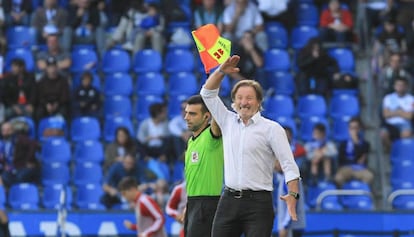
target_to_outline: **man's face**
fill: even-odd
[[[135,198],[135,194],[134,189],[128,189],[130,190],[125,190],[121,192],[121,195],[129,202],[134,202]]]
[[[254,116],[259,110],[260,106],[260,103],[257,98],[256,92],[254,88],[250,86],[240,86],[235,94],[233,107],[239,115],[243,120],[247,120]]]
[[[407,90],[407,83],[405,83],[405,81],[400,80],[396,80],[394,84],[394,89],[396,93],[400,96],[402,96],[406,94]]]
[[[1,128],[1,131],[3,139],[7,139],[11,137],[13,133],[13,131],[12,127],[10,123],[4,123]]]
[[[186,107],[184,120],[186,121],[188,129],[193,132],[196,132],[203,128],[204,124],[208,121],[209,117],[208,113],[203,113],[202,110],[202,105],[200,104],[188,104]]]
[[[135,163],[134,158],[128,155],[123,159],[122,163],[123,161],[123,166],[125,170],[129,171],[133,169],[135,165]]]

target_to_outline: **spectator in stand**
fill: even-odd
[[[251,31],[245,31],[242,37],[234,47],[234,54],[240,55],[240,59],[239,63],[240,67],[240,71],[236,73],[228,74],[233,80],[238,81],[247,78],[253,78],[263,84],[265,83],[264,72],[262,69],[264,63],[261,48],[257,44],[254,39],[254,33]]]
[[[410,26],[406,28],[406,35],[407,53],[406,52],[407,59],[407,70],[409,70],[410,74],[414,74],[414,20],[413,20],[410,25]]]
[[[82,74],[81,79],[81,83],[78,88],[76,88],[74,96],[74,107],[73,116],[87,116],[98,117],[100,116],[101,100],[101,95],[98,89],[95,88],[92,84],[93,77],[92,73],[87,71]]]
[[[135,155],[137,152],[137,148],[135,140],[131,136],[128,129],[124,127],[117,127],[115,134],[115,141],[107,145],[105,149],[105,153],[104,170],[107,171],[113,164],[117,163],[122,162],[124,158],[127,154],[131,154]]]
[[[343,43],[352,41],[353,19],[350,11],[346,9],[341,8],[341,4],[339,0],[330,0],[328,8],[322,11],[320,19],[320,37],[323,42],[336,42]]]
[[[36,92],[36,103],[37,119],[39,120],[44,117],[58,115],[62,116],[68,119],[69,106],[70,100],[70,92],[68,80],[65,76],[61,74],[58,68],[56,58],[52,57],[48,57],[47,62],[46,73],[40,80],[37,85]]]
[[[172,140],[174,146],[175,156],[176,158],[181,157],[182,157],[185,151],[187,142],[189,138],[190,136],[191,138],[191,131],[188,130],[187,124],[185,120],[184,121],[185,112],[185,108],[188,102],[184,101],[181,104],[181,114],[176,116],[170,120],[168,126],[170,134],[171,134]]]
[[[392,93],[394,90],[394,83],[395,79],[400,77],[405,78],[407,79],[411,89],[412,85],[413,87],[412,77],[410,73],[403,68],[403,58],[400,53],[392,53],[388,58],[388,62],[382,69],[380,73],[379,78],[380,87],[382,91],[381,98],[387,94]]]
[[[3,182],[5,186],[9,187],[12,185],[19,183],[33,183],[38,184],[40,180],[40,165],[36,157],[36,153],[38,150],[39,146],[38,142],[30,138],[28,134],[29,129],[27,124],[19,121],[15,121],[12,128],[11,138],[14,142],[13,146],[11,166],[3,172],[1,177]]]
[[[382,139],[385,151],[389,151],[390,146],[392,141],[399,138],[406,138],[412,136],[412,122],[414,111],[414,96],[408,92],[408,81],[404,78],[399,77],[394,79],[394,92],[386,95],[383,99],[382,108],[382,116],[384,120],[383,128],[381,134]]]
[[[242,39],[243,35],[246,31],[252,32],[256,45],[260,48],[262,52],[265,52],[268,48],[267,36],[264,30],[264,22],[260,12],[257,7],[254,3],[248,0],[235,0],[229,5],[225,9],[223,15],[223,25],[224,23],[223,37],[229,39],[233,42],[238,42]]]
[[[207,24],[215,24],[221,33],[223,30],[223,21],[222,17],[223,13],[223,9],[220,3],[216,3],[216,0],[203,0],[201,5],[196,8],[194,12],[194,27],[197,28]]]
[[[46,36],[46,44],[47,48],[46,51],[41,51],[37,54],[36,61],[37,68],[41,71],[44,72],[47,66],[47,59],[50,57],[54,57],[57,61],[57,68],[58,68],[60,72],[64,73],[69,76],[69,70],[72,64],[72,61],[70,53],[66,50],[61,47],[58,39],[58,35],[54,34],[49,34],[51,35]],[[93,66],[92,64],[91,67]]]
[[[374,176],[372,172],[367,168],[367,161],[370,148],[370,144],[364,139],[362,124],[360,118],[353,118],[348,122],[349,139],[340,143],[339,147],[338,158],[338,169],[335,175],[335,182],[340,189],[343,184],[351,180],[359,180],[364,182],[368,184],[372,183]]]
[[[151,158],[157,158],[161,161],[167,161],[169,152],[171,148],[170,141],[170,136],[168,128],[167,109],[166,105],[163,103],[155,103],[149,106],[150,118],[145,119],[139,126],[137,134],[137,138],[144,150],[145,161]]]
[[[2,174],[7,171],[12,169],[13,157],[15,149],[14,150],[15,145],[15,141],[13,127],[11,123],[9,122],[4,122],[1,126],[0,148],[0,173]]]
[[[105,205],[107,208],[111,208],[115,205],[119,205],[122,204],[121,195],[120,190],[118,190],[118,186],[121,180],[125,177],[129,176],[133,177],[140,183],[144,181],[144,171],[139,165],[136,159],[134,154],[126,154],[121,162],[117,162],[111,165],[105,177],[103,185],[104,194],[101,198],[101,203]]]
[[[34,76],[26,71],[25,61],[21,59],[17,58],[12,60],[11,67],[11,72],[3,79],[2,94],[3,98],[2,99],[6,107],[5,115],[7,120],[8,119],[18,116],[26,116],[31,117],[34,111],[35,96],[36,90],[36,86]]]
[[[4,32],[4,29],[6,25],[6,18],[5,14],[4,7],[1,1],[0,2],[0,32]]]
[[[135,53],[144,48],[147,39],[149,39],[151,43],[151,48],[161,53],[163,52],[164,40],[162,36],[164,27],[164,20],[160,13],[157,5],[153,3],[144,5],[143,0],[138,0],[136,1],[131,1],[129,9],[124,16],[122,16],[120,21],[109,42],[109,47],[113,46],[117,43],[122,43],[122,47]]]
[[[303,95],[313,93],[319,94],[327,96],[327,94],[331,86],[331,81],[336,79],[340,77],[339,68],[337,61],[328,54],[322,47],[320,40],[317,38],[311,38],[307,43],[299,52],[297,59],[297,65],[299,69],[296,81],[299,95]]]
[[[21,25],[28,26],[30,21],[30,16],[32,8],[32,5],[30,0],[4,0],[4,9],[6,13],[6,25],[10,27],[11,26]]]
[[[118,0],[114,1],[109,1],[108,9],[109,15],[109,22],[110,26],[116,26],[118,25],[120,21],[122,16],[127,12],[129,7],[131,3],[131,0]]]
[[[306,151],[304,146],[294,138],[292,128],[288,127],[284,127],[284,128],[286,132],[287,138],[291,147],[291,149],[293,153],[294,158],[299,168],[300,172],[302,175],[302,177],[306,177],[307,173],[307,168],[308,170],[306,159]]]
[[[325,125],[321,123],[316,123],[313,129],[312,140],[305,143],[305,148],[310,165],[310,185],[316,185],[318,182],[320,176],[319,167],[322,163],[323,166],[324,178],[325,181],[332,181],[332,164],[336,158],[338,152],[335,144],[331,141],[328,138]]]
[[[273,21],[274,22],[279,22],[285,27],[289,30],[293,28],[296,24],[295,17],[291,16],[295,14],[291,6],[295,5],[293,4],[289,4],[292,2],[289,0],[280,0],[276,1],[272,0],[257,0],[258,6],[259,9],[262,15],[265,22]]]
[[[64,50],[70,50],[71,46],[71,36],[70,29],[68,26],[68,14],[66,10],[58,5],[57,0],[44,0],[44,6],[37,8],[33,14],[32,21],[31,20],[32,26],[36,30],[37,34],[38,43],[41,44],[45,43],[47,36],[51,34],[55,34],[59,36],[60,43]]]
[[[73,40],[72,42],[75,44],[91,44],[96,46],[98,52],[102,55],[104,48],[105,43],[104,30],[100,25],[100,13],[98,9],[94,4],[93,6],[92,0],[76,0],[73,5],[69,8],[68,15],[69,15],[68,22],[72,32],[71,33]]]
[[[392,17],[388,17],[384,20],[382,32],[381,30],[377,36],[376,34],[373,50],[374,60],[376,60],[377,67],[379,68],[383,67],[386,58],[390,57],[391,54],[396,53],[405,53],[407,48],[404,34],[396,23]]]
[[[172,191],[169,199],[167,203],[165,211],[167,215],[174,218],[175,220],[181,224],[181,228],[180,230],[179,237],[184,237],[184,231],[183,227],[185,212],[186,212],[187,196],[185,185],[185,182],[182,182],[174,187]]]
[[[382,25],[382,21],[389,16],[394,18],[394,20],[397,16],[399,8],[398,3],[396,0],[364,0],[361,2],[368,2],[365,4],[366,8],[366,16],[368,27],[368,32],[372,32],[372,30]]]
[[[137,181],[132,177],[125,177],[119,184],[119,189],[125,199],[134,207],[135,211],[136,220],[137,224],[133,224],[133,223],[127,220],[124,221],[124,226],[128,229],[137,231],[137,236],[141,236],[143,237],[147,236],[156,237],[167,237],[167,235],[164,228],[165,218],[160,207],[157,204],[152,198],[144,193],[140,192],[137,187]]]

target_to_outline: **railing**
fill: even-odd
[[[352,196],[359,195],[370,196],[371,200],[373,200],[373,197],[371,192],[365,190],[361,190],[357,189],[358,190],[352,190],[346,189],[344,190],[326,190],[320,193],[317,198],[316,201],[316,210],[321,210],[321,206],[323,199],[324,199],[328,196],[340,195],[342,196],[346,195],[347,196]]]
[[[392,202],[393,204],[394,199],[400,196],[407,195],[414,195],[414,189],[399,189],[394,191],[387,197],[388,207],[391,209],[393,209]]]

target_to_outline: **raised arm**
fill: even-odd
[[[237,67],[238,61],[239,63],[240,58],[238,55],[234,55],[229,58],[222,64],[221,64],[217,70],[216,70],[209,76],[204,85],[204,88],[210,90],[218,89],[220,86],[221,82],[226,74],[235,73],[240,71],[241,70]]]
[[[221,130],[217,123],[214,119],[212,119],[211,124],[211,130],[212,134],[216,137],[220,137],[222,135]]]

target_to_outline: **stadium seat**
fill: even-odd
[[[128,97],[132,94],[133,86],[133,81],[131,76],[127,73],[119,72],[114,73],[106,74],[105,79],[104,88],[104,92],[105,96],[112,96],[119,95]]]
[[[88,184],[84,185],[75,186],[77,187],[77,191],[75,197],[74,203],[76,207],[80,209],[91,210],[103,210],[106,208],[100,203],[100,199],[103,193],[103,192],[102,188],[100,184]]]
[[[74,153],[74,158],[76,162],[95,162],[100,164],[104,159],[104,150],[103,146],[101,142],[97,140],[86,140],[76,143]]]
[[[324,124],[326,128],[326,134],[328,138],[330,134],[329,125],[328,121],[326,117],[310,116],[308,117],[303,117],[300,121],[299,132],[299,136],[300,140],[305,141],[303,142],[310,141],[312,138],[313,129],[315,125],[315,124],[320,123]]]
[[[266,88],[269,89],[273,89],[275,94],[278,94],[291,96],[294,94],[295,90],[295,82],[292,74],[288,72],[278,71],[272,71],[274,72],[269,72],[265,75],[267,75],[266,82]]]
[[[304,26],[311,26],[315,27],[319,25],[319,20],[320,18],[318,8],[314,4],[308,3],[300,3],[296,8],[296,19],[297,25]]]
[[[141,121],[149,117],[150,116],[149,111],[150,104],[151,105],[155,103],[163,103],[164,101],[162,98],[162,97],[151,95],[147,95],[145,96],[140,96],[137,100],[135,107],[135,115],[137,120],[140,121]]]
[[[69,167],[67,163],[65,162],[57,162],[51,161],[53,162],[42,162],[42,176],[41,180],[43,185],[52,185],[57,184],[66,185],[69,183],[70,173]]]
[[[4,210],[5,209],[6,201],[7,203],[6,193],[5,189],[3,185],[0,185],[0,210]]]
[[[101,91],[102,90],[101,79],[98,73],[93,71],[91,71],[92,75],[92,85],[99,91]],[[81,79],[82,73],[76,73],[72,74],[72,90],[76,90],[80,85],[81,83]]]
[[[77,185],[85,185],[90,183],[99,184],[101,183],[103,176],[103,171],[101,165],[97,163],[93,162],[76,162],[74,169],[73,177],[73,184]]]
[[[315,186],[309,186],[307,192],[306,198],[306,202],[311,208],[315,208],[317,204],[317,199],[320,194],[325,191],[330,190],[337,190],[336,186],[332,183],[328,182],[320,182]],[[339,202],[338,196],[334,195],[330,196],[328,196],[322,200],[321,206],[320,207],[325,210],[339,210],[343,209],[340,203]]]
[[[350,117],[344,116],[345,117],[336,118],[332,120],[332,130],[331,135],[333,140],[337,142],[340,142],[348,139],[349,137],[348,122],[349,124]]]
[[[266,23],[265,28],[269,46],[270,49],[286,49],[288,45],[288,33],[285,27],[281,24],[277,22],[268,22],[270,23]]]
[[[47,138],[45,137],[44,136],[44,131],[49,128],[58,129],[63,131],[64,135],[62,136],[57,136],[60,137],[66,137],[67,133],[67,124],[64,118],[60,116],[50,116],[52,117],[47,117],[40,120],[38,126],[37,133],[38,131],[38,138],[42,141],[43,141]],[[49,138],[57,138],[55,137],[46,137]]]
[[[395,140],[392,144],[390,156],[391,162],[392,162],[404,159],[410,159],[414,161],[414,139],[412,138],[402,138],[404,139],[399,139]]]
[[[39,193],[38,189],[35,184],[27,183],[20,183],[18,184],[12,185],[9,190],[8,196],[9,204],[12,209],[19,210],[38,210],[39,206]]]
[[[368,195],[344,195],[340,197],[340,200],[342,204],[346,209],[351,210],[373,210],[374,207],[372,198]],[[366,191],[371,192],[369,187],[368,184],[356,180],[352,180],[352,181],[345,183],[342,188],[344,190],[362,190]]]
[[[271,49],[264,52],[264,69],[267,71],[289,71],[290,69],[290,60],[289,55],[287,51],[282,49]]]
[[[11,26],[7,27],[6,31],[7,47],[10,49],[18,48],[23,47],[31,50],[33,45],[34,47],[36,44],[36,34],[34,29],[28,26],[18,25],[14,26]]]
[[[297,104],[297,114],[299,118],[303,118],[313,116],[325,116],[327,113],[327,104],[325,99],[323,96],[314,94],[310,94],[299,97]]]
[[[391,184],[393,187],[398,185],[402,185],[400,184],[406,182],[414,183],[414,177],[413,173],[414,169],[414,161],[412,158],[406,157],[408,158],[401,158],[398,160],[394,160],[392,163],[391,174],[390,181],[391,179]]]
[[[142,96],[151,95],[158,96],[162,96],[165,94],[166,88],[165,80],[164,76],[160,73],[156,72],[148,72],[146,73],[140,74],[137,79],[136,86],[136,90],[135,90],[138,97]]]
[[[232,81],[228,75],[225,75],[221,83],[219,94],[222,97],[229,97],[231,92],[232,86]],[[204,85],[207,78],[207,76],[204,72],[204,68],[203,71],[201,73],[201,78],[199,88],[200,86],[199,90]]]
[[[189,96],[187,95],[179,95],[177,96],[173,96],[169,98],[168,103],[168,116],[170,119],[181,114],[182,110],[181,109],[181,102],[189,98]]]
[[[116,95],[114,96],[109,96],[105,97],[104,104],[104,116],[107,117],[116,117],[114,116],[130,117],[132,112],[132,107],[130,98],[124,96]]]
[[[279,116],[281,117],[273,118],[271,119],[277,122],[283,127],[289,127],[292,131],[293,138],[297,136],[297,125],[295,119],[293,117],[289,117]]]
[[[118,117],[114,117],[106,118],[104,124],[104,139],[106,142],[110,142],[114,141],[115,137],[115,133],[118,127],[125,127],[129,130],[130,134],[135,134],[135,133],[131,119],[128,117],[122,117],[116,116]]]
[[[67,209],[71,209],[72,199],[72,192],[70,186],[63,185],[59,184],[55,184],[53,185],[48,185],[44,186],[43,191],[41,202],[42,206],[46,209],[53,210],[61,209],[62,205]],[[65,191],[64,195],[61,191]],[[61,202],[62,199],[62,204]]]
[[[11,68],[11,64],[13,59],[17,58],[21,59],[25,62],[26,66],[26,70],[29,72],[34,72],[35,68],[35,65],[34,56],[31,50],[32,49],[22,48],[14,48],[7,50],[7,51],[5,59],[5,70],[6,72],[10,72]]]
[[[71,125],[71,140],[75,142],[77,142],[85,140],[95,140],[100,139],[101,135],[101,131],[100,124],[98,119],[93,117],[80,117],[73,119]]]
[[[183,180],[184,180],[184,162],[180,160],[176,160],[174,163],[171,179],[171,183],[177,183]]]
[[[130,56],[128,52],[122,49],[118,48],[114,48],[105,52],[101,61],[101,71],[106,74],[120,72],[129,72],[131,67],[131,60]]]
[[[341,95],[333,96],[330,101],[329,106],[329,116],[334,119],[337,119],[343,117],[351,117],[359,115],[360,111],[360,108],[358,99],[356,96],[346,95],[348,94],[343,94]]]
[[[271,119],[274,119],[278,117],[291,117],[294,115],[295,109],[294,103],[292,98],[290,96],[282,95],[275,95],[275,96],[267,98],[264,102],[264,110],[263,112],[265,116]]]
[[[298,26],[294,28],[293,28],[291,32],[290,39],[290,45],[294,50],[298,50],[304,47],[308,41],[310,39],[319,35],[319,31],[316,27],[306,26]]]
[[[395,198],[392,203],[393,208],[399,210],[414,210],[414,195],[402,195]]]
[[[351,49],[345,48],[333,48],[328,51],[329,53],[337,62],[341,72],[351,72],[351,73],[355,71],[355,60],[354,55]]]
[[[164,67],[166,72],[170,74],[172,73],[185,72],[193,72],[193,71],[195,67],[195,59],[193,54],[191,50],[181,49],[168,50],[164,58]]]
[[[168,80],[168,91],[170,96],[185,95],[192,95],[196,93],[198,91],[199,87],[197,79],[193,73],[189,72],[180,72],[171,75]]]
[[[75,73],[77,74],[81,73],[85,71],[95,71],[98,63],[98,57],[97,53],[94,49],[88,48],[76,48],[72,50],[71,55],[72,63],[70,69],[71,73]]]
[[[70,144],[63,138],[54,138],[46,140],[42,143],[41,154],[41,161],[44,162],[62,162],[66,163],[70,161],[71,157],[71,153]]]
[[[162,60],[162,56],[158,51],[151,49],[145,49],[137,52],[134,56],[133,65],[133,71],[139,75],[143,73],[152,72],[160,72],[162,68],[163,64]]]

